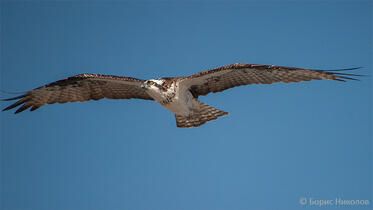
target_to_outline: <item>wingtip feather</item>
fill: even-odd
[[[15,114],[17,114],[27,109],[32,106],[32,105],[25,103],[27,104],[25,104],[15,111]]]
[[[23,94],[25,95],[22,95],[10,98],[2,99],[0,100],[3,101],[9,101],[18,99],[23,98],[27,96],[27,94]]]
[[[362,66],[358,67],[354,67],[350,68],[339,69],[325,70],[330,72],[339,71],[344,71],[355,70],[363,68]]]

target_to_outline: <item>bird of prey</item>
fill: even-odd
[[[34,111],[44,105],[48,104],[95,100],[104,98],[113,99],[135,99],[154,100],[171,112],[175,114],[177,127],[183,128],[188,127],[197,127],[207,122],[228,114],[227,112],[220,110],[199,101],[198,97],[243,85],[256,84],[271,84],[279,82],[287,83],[325,79],[338,81],[357,80],[354,76],[361,76],[361,75],[337,72],[337,71],[354,70],[359,68],[354,68],[324,71],[326,70],[313,70],[301,68],[267,65],[237,63],[203,71],[186,77],[173,77],[145,80],[128,77],[96,74],[81,74],[54,82],[29,91],[23,95],[5,100],[6,101],[20,99],[3,110],[4,111],[20,106],[15,113],[21,112],[31,107],[30,111]]]

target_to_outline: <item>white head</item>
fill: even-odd
[[[164,80],[151,79],[146,81],[141,85],[141,88],[146,89],[148,91],[155,92],[159,92],[164,89],[162,85],[163,85],[164,81]]]

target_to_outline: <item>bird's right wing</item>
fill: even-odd
[[[81,74],[54,82],[32,90],[23,95],[17,97],[6,99],[6,101],[19,99],[19,101],[5,108],[3,111],[9,110],[21,105],[22,105],[15,113],[21,112],[31,107],[31,111],[33,111],[44,105],[58,103],[75,102],[79,101],[82,102],[92,100],[98,100],[103,98],[116,99],[129,99],[134,98],[138,99],[153,100],[141,87],[141,84],[145,81],[134,78],[95,74]]]

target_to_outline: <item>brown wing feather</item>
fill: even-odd
[[[49,104],[60,103],[95,100],[98,100],[103,98],[116,99],[129,99],[134,98],[138,99],[153,100],[140,86],[144,81],[136,78],[113,76],[109,75],[89,74],[82,74],[60,80],[35,89],[27,92],[26,94],[5,100],[13,100],[20,99],[20,100],[4,109],[3,111],[9,110],[21,105],[22,105],[15,113],[21,112],[31,107],[30,111],[34,111],[44,105]]]
[[[347,76],[361,76],[363,75],[336,73],[320,70],[312,70],[299,68],[279,66],[238,63],[200,72],[196,74],[181,78],[181,82],[190,87],[191,92],[196,96],[205,95],[211,92],[218,92],[241,85],[258,84],[270,84],[280,82],[288,83],[314,80],[329,79],[327,80],[345,81],[345,79],[352,80],[358,80]],[[346,70],[353,70],[359,68],[352,68],[350,69],[343,69]]]

